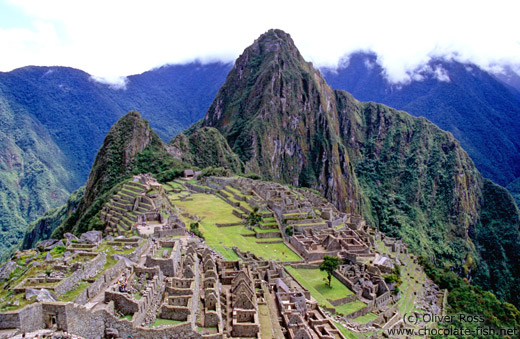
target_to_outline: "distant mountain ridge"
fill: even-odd
[[[128,77],[126,89],[117,89],[93,80],[90,75],[80,70],[64,67],[39,67],[31,66],[0,74],[0,115],[3,121],[0,127],[1,148],[0,153],[0,208],[0,258],[7,256],[7,250],[20,240],[28,224],[48,210],[64,203],[70,193],[85,183],[96,154],[111,126],[123,115],[134,109],[139,109],[163,139],[167,141],[203,116],[232,65],[219,63],[203,64],[195,62],[190,64],[165,66],[141,74]]]
[[[334,88],[347,90],[360,100],[380,102],[415,115],[425,117],[443,129],[450,132],[460,141],[462,146],[469,154],[483,175],[504,186],[520,175],[520,98],[511,87],[507,86],[504,78],[500,79],[474,65],[438,59],[434,59],[422,67],[408,84],[392,84],[386,81],[382,67],[377,62],[377,56],[369,53],[356,53],[349,56],[347,65],[336,69],[321,69],[327,82]],[[509,77],[514,81],[514,72]]]

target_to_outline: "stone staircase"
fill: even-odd
[[[105,234],[113,236],[117,236],[121,235],[130,236],[132,232],[132,227],[137,221],[139,215],[148,212],[152,212],[155,208],[153,200],[146,196],[146,186],[138,182],[131,181],[124,184],[121,190],[113,196],[109,202],[105,204],[100,213],[100,219],[105,222]]]

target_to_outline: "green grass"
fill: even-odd
[[[334,277],[332,277],[332,288],[329,288],[326,282],[326,273],[321,271],[318,269],[295,269],[290,266],[284,266],[298,281],[301,284],[305,287],[318,302],[319,305],[329,308],[335,308],[337,312],[340,312],[344,314],[348,314],[353,312],[365,306],[365,304],[359,301],[344,305],[333,307],[329,300],[335,300],[343,298],[353,293],[344,285]]]
[[[199,216],[202,220],[199,227],[206,239],[207,244],[219,252],[228,260],[236,260],[236,255],[231,249],[234,245],[244,251],[249,251],[267,259],[272,259],[284,261],[297,261],[302,259],[283,243],[271,244],[256,244],[257,239],[253,237],[244,237],[240,234],[250,234],[254,232],[248,230],[243,226],[237,226],[217,228],[214,223],[235,223],[242,220],[232,214],[233,207],[228,204],[214,195],[197,193],[192,195],[193,201],[173,201],[173,204],[182,209],[191,215]],[[193,221],[184,219],[187,224]]]
[[[419,294],[422,284],[425,278],[424,273],[420,273],[415,270],[418,264],[407,264],[403,266],[401,277],[403,282],[399,288],[401,292],[401,298],[398,302],[399,311],[403,314],[411,312],[415,307],[414,302],[417,297],[414,293],[415,292]],[[407,260],[411,263],[411,258]],[[409,277],[407,273],[411,273]],[[416,282],[418,279],[419,283]]]
[[[257,233],[280,233],[278,229],[261,229],[258,227],[254,227],[254,229],[255,229]]]
[[[348,339],[358,339],[358,336],[353,332],[347,329],[341,324],[337,322],[334,321],[334,323],[341,333]]]
[[[132,320],[133,316],[134,315],[123,315],[125,316],[121,316],[120,319],[126,319],[130,321]]]
[[[186,321],[182,321],[166,319],[156,318],[155,322],[149,327],[155,327],[164,325],[171,326],[183,323]]]
[[[277,223],[275,221],[271,222],[261,222],[263,221],[259,222],[260,225],[265,226],[277,226]]]
[[[91,284],[88,282],[82,281],[76,288],[65,293],[59,297],[60,300],[66,302],[73,301]]]
[[[0,312],[9,311],[14,311],[22,308],[34,302],[36,298],[31,298],[31,300],[26,300],[25,297],[25,293],[22,292],[17,294],[13,296],[8,294],[8,299],[4,302],[0,303]],[[17,301],[19,302],[19,306],[13,305],[7,305],[7,302],[15,302],[13,301]]]
[[[357,300],[355,301],[347,304],[336,306],[335,308],[338,313],[345,315],[350,314],[366,307],[366,304],[361,301]]]
[[[301,277],[305,277],[305,281],[309,284],[315,289],[322,295],[329,300],[335,300],[343,298],[354,293],[332,275],[332,289],[328,286],[326,281],[327,273],[319,270],[320,269],[294,269]]]
[[[175,181],[171,181],[167,183],[167,185],[175,189],[185,189],[185,187],[181,184]]]
[[[260,337],[263,339],[271,339],[273,338],[272,333],[272,327],[269,309],[267,305],[265,304],[261,304],[263,305],[258,305],[258,313],[262,336]]]
[[[370,312],[363,316],[358,317],[354,319],[354,321],[361,324],[365,324],[376,319],[377,319],[378,315],[375,314]]]
[[[243,197],[245,197],[247,196],[240,191],[236,189],[231,186],[227,185],[229,186],[226,186],[226,189],[234,193],[235,195]]]

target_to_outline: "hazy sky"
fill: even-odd
[[[289,33],[305,58],[318,66],[336,66],[342,57],[355,50],[370,50],[379,54],[378,62],[386,69],[387,77],[394,81],[406,81],[414,69],[428,61],[432,56],[447,55],[487,67],[498,64],[510,63],[520,65],[520,1],[460,1],[456,0],[436,1],[295,1],[171,1],[92,0],[88,1],[60,0],[0,0],[0,71],[7,71],[26,65],[60,65],[78,68],[96,76],[114,80],[121,76],[139,73],[167,63],[179,63],[199,59],[203,61],[232,61],[261,34],[271,28],[280,28]]]

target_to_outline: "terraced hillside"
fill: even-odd
[[[123,184],[122,189],[112,196],[109,202],[105,204],[100,213],[100,218],[105,224],[105,234],[113,236],[118,236],[122,235],[129,236],[133,235],[136,231],[134,227],[138,224],[163,224],[171,212],[171,206],[165,203],[167,200],[164,189],[161,184],[157,183],[151,186],[134,179]]]

